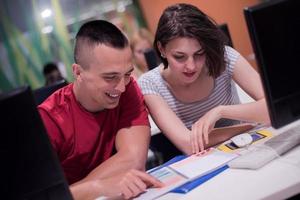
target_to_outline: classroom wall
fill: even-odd
[[[180,0],[182,1],[174,0],[139,0],[140,7],[143,13],[146,22],[150,30],[155,34],[156,27],[160,16],[162,12],[166,7],[175,3],[188,3],[192,4],[196,6],[207,14],[215,20],[218,24],[227,23],[233,42],[234,47],[250,62],[255,69],[257,69],[256,63],[254,59],[253,51],[247,29],[246,24],[243,13],[243,8],[257,4],[261,1],[257,0],[187,0]]]

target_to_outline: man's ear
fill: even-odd
[[[160,53],[161,57],[165,58],[166,56],[165,51],[161,43],[158,41],[157,44],[158,49]]]
[[[74,63],[72,66],[72,68],[73,76],[76,81],[80,81],[82,78],[82,67],[78,64]]]

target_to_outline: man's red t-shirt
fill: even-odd
[[[38,108],[46,128],[52,144],[59,157],[61,164],[69,184],[71,184],[82,179],[91,171],[104,161],[111,157],[114,152],[114,144],[117,131],[122,128],[138,125],[145,125],[149,126],[148,116],[143,97],[135,81],[133,79],[126,87],[126,91],[122,94],[118,106],[113,109],[107,109],[95,114],[87,111],[77,102],[73,93],[73,83],[57,91],[42,103]]]

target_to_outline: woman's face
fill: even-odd
[[[179,81],[184,84],[188,84],[194,82],[199,76],[203,69],[205,65],[205,59],[206,59],[204,50],[196,39],[185,37],[180,37],[172,40],[166,44],[164,48],[160,48],[161,52],[166,58],[168,62],[168,67],[169,73]]]

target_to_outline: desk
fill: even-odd
[[[277,199],[284,199],[294,195],[300,193],[300,147],[299,145],[282,156],[274,160],[263,167],[257,170],[233,169],[228,169],[185,195],[170,193],[160,198],[160,200],[175,199],[187,200],[204,199],[212,200],[217,199],[225,200],[230,199],[241,199],[245,200],[262,199],[272,200]],[[289,126],[279,130],[270,129],[274,135],[279,134],[289,127]]]

